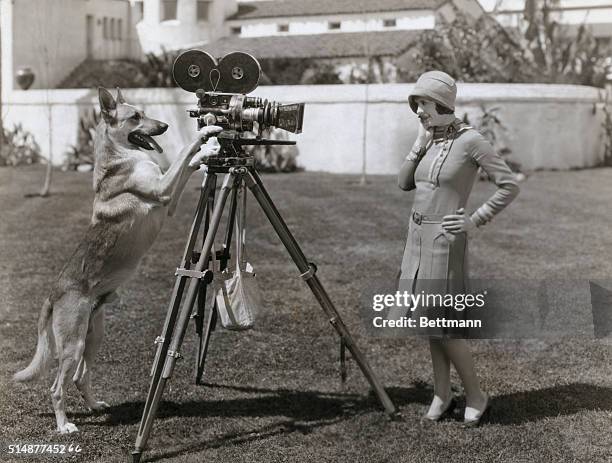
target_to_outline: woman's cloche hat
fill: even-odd
[[[453,111],[455,110],[455,101],[457,93],[457,89],[455,81],[451,76],[441,71],[430,71],[422,74],[418,79],[411,93],[408,98],[409,104],[413,112],[417,112],[417,105],[414,98],[421,97],[425,97],[430,99]]]

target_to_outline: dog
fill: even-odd
[[[206,157],[217,154],[219,147],[206,142],[223,129],[211,125],[200,130],[197,138],[187,145],[172,162],[164,155],[162,148],[152,137],[163,134],[168,128],[167,124],[147,117],[142,110],[126,103],[119,88],[116,100],[107,89],[99,88],[99,100],[102,117],[97,127],[94,142],[95,161],[93,179],[94,197],[92,218],[84,238],[63,268],[48,298],[43,304],[38,321],[38,337],[36,351],[30,365],[13,375],[14,381],[23,382],[39,378],[50,368],[55,352],[58,362],[58,372],[50,391],[59,433],[71,433],[77,431],[77,427],[68,421],[65,411],[65,389],[72,378],[90,410],[101,410],[108,407],[107,403],[94,399],[90,386],[92,367],[103,336],[104,305],[117,300],[116,289],[134,273],[139,262],[156,238],[167,215],[172,215],[181,194],[191,173],[195,172]]]

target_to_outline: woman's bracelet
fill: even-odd
[[[405,161],[417,162],[419,161],[419,157],[418,154],[412,151],[406,156]]]
[[[413,149],[411,149],[410,153],[406,156],[406,160],[408,161],[417,162],[423,157],[426,151],[426,147],[422,147],[417,150]]]

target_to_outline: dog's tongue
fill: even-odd
[[[148,141],[155,149],[159,154],[163,153],[163,150],[161,146],[157,143],[153,137],[149,137]]]

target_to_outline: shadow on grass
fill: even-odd
[[[269,425],[234,433],[227,433],[208,441],[201,441],[195,444],[181,447],[175,450],[161,453],[161,454],[144,458],[143,462],[152,462],[166,460],[166,459],[199,452],[209,449],[219,448],[262,440],[278,435],[287,434],[298,432],[302,434],[308,434],[316,428],[331,425],[351,418],[353,415],[320,421],[304,423],[299,423],[293,420],[284,420]]]
[[[176,416],[182,413],[187,415],[222,416],[262,416],[270,414],[292,417],[273,424],[239,432],[225,434],[213,439],[152,456],[146,460],[152,462],[187,454],[264,439],[278,435],[296,432],[307,434],[318,428],[352,419],[359,415],[382,411],[376,397],[372,392],[367,396],[314,392],[231,387],[246,392],[273,394],[271,396],[233,401],[187,403],[166,408],[162,416]],[[482,425],[513,425],[539,421],[544,418],[575,414],[587,410],[599,410],[612,411],[612,388],[576,383],[537,390],[497,396],[492,399],[492,412]],[[417,383],[411,387],[391,387],[386,390],[398,409],[413,403],[429,404],[433,390],[426,383]],[[453,414],[456,420],[462,420],[462,412]],[[214,387],[227,387],[216,385],[208,385]],[[177,413],[169,413],[173,408]],[[212,404],[215,411],[209,409]]]
[[[227,418],[242,417],[284,417],[279,422],[227,434],[148,457],[145,461],[156,461],[211,449],[226,447],[269,438],[278,435],[295,433],[308,434],[319,428],[339,423],[369,413],[382,413],[382,408],[372,390],[367,396],[359,394],[260,388],[206,383],[205,387],[229,389],[258,396],[249,397],[179,402],[162,401],[156,419],[175,417]],[[580,383],[576,383],[536,390],[493,396],[491,413],[481,425],[518,425],[538,421],[545,418],[576,414],[582,411],[612,411],[612,388],[603,387]],[[105,422],[88,422],[93,425],[101,426],[133,425],[140,421],[144,405],[142,400],[115,405],[99,414],[108,416]],[[433,391],[430,385],[423,383],[416,383],[409,387],[390,387],[386,389],[393,402],[400,410],[405,406],[416,403],[427,405],[431,399]],[[464,403],[460,403],[460,407],[453,415],[454,420],[461,421]],[[75,416],[85,417],[90,415],[78,412]]]
[[[221,399],[178,402],[162,401],[155,419],[175,417],[225,418],[244,417],[260,418],[265,417],[282,417],[279,421],[264,426],[223,434],[214,438],[146,457],[144,461],[153,462],[210,449],[232,446],[295,432],[306,435],[318,428],[335,424],[369,413],[382,413],[382,407],[373,391],[366,395],[351,393],[259,388],[244,386],[204,383],[205,388],[228,389],[257,396],[232,399]],[[97,426],[119,426],[139,423],[145,403],[141,401],[131,401],[112,406],[96,415],[107,417],[105,422],[79,421],[80,424],[89,424]],[[431,394],[421,383],[409,388],[394,387],[386,389],[393,401],[398,408],[409,403],[418,402],[425,403]],[[73,417],[89,418],[91,413],[72,413]]]
[[[162,401],[158,409],[157,418],[161,419],[173,417],[250,417],[285,416],[300,421],[326,420],[338,417],[348,417],[361,413],[383,411],[373,390],[367,395],[348,393],[259,388],[253,387],[206,383],[204,387],[229,389],[259,396],[230,399],[217,399],[180,402]],[[492,410],[488,422],[493,424],[512,425],[538,421],[545,418],[576,414],[582,411],[612,411],[612,388],[580,383],[575,383],[536,390],[492,396],[491,401]],[[89,424],[108,426],[139,424],[144,406],[144,401],[116,404],[98,414],[107,416],[106,421]],[[434,391],[427,383],[418,382],[409,387],[387,387],[386,391],[398,409],[414,403],[428,405]],[[92,415],[83,412],[72,414],[76,417],[85,418]],[[465,406],[464,401],[459,400],[459,410]]]
[[[313,391],[300,391],[288,389],[270,389],[206,383],[205,386],[213,388],[225,388],[247,393],[266,394],[265,397],[242,398],[230,400],[187,402],[181,404],[162,402],[158,418],[174,416],[223,417],[249,417],[282,416],[287,418],[271,424],[237,432],[227,433],[210,440],[202,441],[146,458],[144,461],[153,462],[210,449],[236,445],[269,438],[273,436],[297,432],[306,435],[318,428],[335,424],[372,412],[379,413],[382,409],[373,390],[367,395]],[[388,388],[387,391],[397,407],[416,401],[425,403],[430,394],[420,383],[410,388]],[[137,403],[128,403],[120,405],[135,408]],[[139,401],[137,408],[140,412],[145,405]],[[139,414],[135,421],[140,420]]]
[[[348,417],[362,412],[382,410],[374,393],[363,395],[351,393],[311,391],[284,389],[272,389],[205,383],[206,388],[221,388],[258,395],[257,396],[228,399],[218,399],[176,402],[162,400],[158,409],[157,418],[161,419],[173,417],[200,417],[204,418],[217,417],[249,417],[286,416],[298,421],[311,421],[326,420],[338,417]],[[108,418],[103,422],[90,423],[105,426],[130,425],[140,422],[144,406],[143,401],[133,401],[111,406],[102,412]],[[420,385],[407,388],[388,388],[387,391],[397,407],[414,402],[426,403],[431,393]],[[74,417],[88,417],[89,413],[73,413]]]
[[[566,384],[543,389],[506,394],[493,397],[491,414],[489,420],[492,424],[512,425],[538,421],[544,418],[571,415],[584,411],[612,411],[612,388],[580,383]]]

